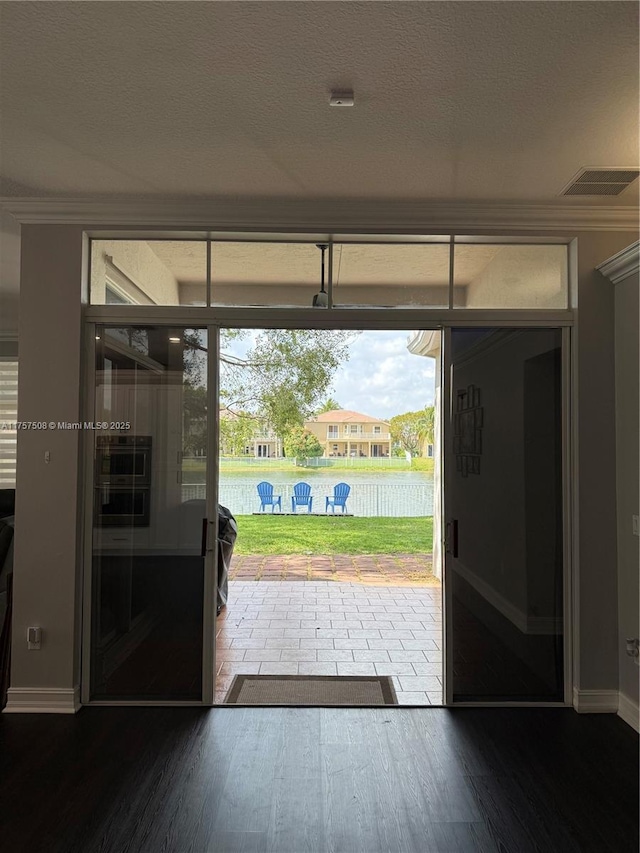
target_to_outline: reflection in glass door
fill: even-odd
[[[207,330],[159,327],[98,327],[96,333],[95,420],[101,425],[94,435],[91,650],[91,700],[201,701],[203,697],[203,644],[206,546],[203,542],[203,521],[207,516]],[[183,465],[197,459],[197,470],[184,477]]]
[[[445,589],[447,616],[447,690],[449,702],[564,702],[563,479],[562,331],[558,329],[535,328],[517,329],[451,329],[448,350],[448,403],[445,421],[445,486],[446,532]]]

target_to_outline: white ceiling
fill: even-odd
[[[449,243],[425,245],[381,245],[337,244],[334,251],[333,286],[369,286],[448,285],[450,256]],[[286,285],[319,285],[321,272],[321,254],[316,245],[307,243],[213,242],[211,253],[212,281],[221,286],[254,284],[279,286]],[[206,283],[206,256],[204,243],[177,241],[151,241],[147,244],[180,283]],[[456,246],[456,284],[465,285],[474,280],[502,248],[498,245],[475,244]],[[325,275],[328,279],[328,257]]]
[[[636,204],[637,184],[617,198],[558,198],[558,194],[582,166],[631,167],[638,163],[638,4],[633,2],[164,2],[152,3],[1,2],[1,119],[0,194],[7,196],[210,196],[363,199],[458,199],[613,205]],[[327,99],[331,86],[355,89],[355,108],[329,108]]]

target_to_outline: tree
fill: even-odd
[[[342,407],[333,397],[328,397],[322,405],[316,410],[316,414],[321,414],[323,413],[342,409]]]
[[[432,444],[434,443],[435,426],[435,406],[428,406],[424,409],[423,438],[427,443]]]
[[[392,417],[390,421],[390,431],[392,439],[401,446],[404,451],[416,456],[421,455],[422,447],[425,441],[433,444],[434,422],[434,407],[426,407],[421,410],[406,413]]]
[[[323,448],[315,435],[309,431],[300,426],[295,426],[290,428],[284,440],[285,450],[288,456],[292,456],[299,458],[317,457],[323,455]]]
[[[361,332],[349,330],[266,329],[253,334],[250,330],[222,329],[220,333],[220,406],[230,412],[266,422],[282,440],[293,426],[299,426],[320,407],[336,371],[349,357],[349,344]],[[208,349],[206,334],[203,330],[190,330],[184,333],[183,365],[185,387],[204,388],[206,384],[206,361]],[[238,355],[231,353],[232,343],[250,341],[243,354]]]
[[[204,387],[194,387],[185,382],[183,400],[183,449],[185,454],[194,456],[201,455],[206,455],[207,427],[207,393]]]
[[[221,413],[219,425],[220,437],[220,453],[224,455],[239,456],[244,454],[246,446],[252,439],[259,422],[252,416],[243,412],[237,414]]]
[[[269,329],[258,332],[243,356],[231,355],[228,345],[249,335],[248,330],[221,330],[220,393],[221,405],[232,411],[244,410],[256,416],[264,417],[279,437],[284,438],[292,427],[299,426],[317,409],[332,382],[335,372],[349,357],[349,344],[359,332],[338,330]]]

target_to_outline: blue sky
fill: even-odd
[[[407,349],[408,331],[363,331],[350,346],[351,355],[349,361],[336,374],[332,394],[345,409],[352,409],[370,415],[387,419],[397,414],[422,408],[433,404],[434,392],[435,360],[411,354]]]
[[[350,409],[376,417],[387,419],[397,414],[418,409],[433,404],[434,394],[435,360],[411,354],[407,349],[408,331],[362,331],[350,345],[350,358],[338,371],[328,394],[336,399],[344,409]],[[253,332],[250,338],[235,342],[227,350],[239,356],[244,355],[253,337]]]

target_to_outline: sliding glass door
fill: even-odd
[[[157,701],[206,701],[207,647],[203,639],[212,635],[215,614],[209,582],[210,541],[216,538],[207,495],[208,437],[207,329],[155,326],[96,326],[95,419],[92,428],[93,457],[90,682],[90,700]]]
[[[564,591],[563,390],[562,330],[553,328],[455,328],[447,334],[445,437],[445,586],[447,645],[447,702],[564,702],[565,657]]]

